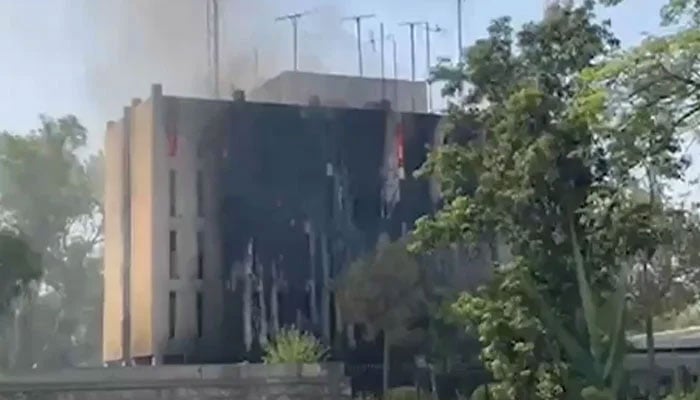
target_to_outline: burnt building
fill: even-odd
[[[317,98],[306,105],[248,102],[240,91],[233,100],[207,100],[163,95],[161,85],[153,85],[150,97],[124,108],[122,119],[107,124],[105,147],[105,222],[103,355],[105,362],[162,363],[197,362],[231,362],[251,358],[264,342],[283,326],[295,325],[314,332],[330,343],[336,343],[345,327],[335,308],[331,284],[334,277],[361,253],[373,248],[382,232],[394,238],[411,228],[416,218],[432,212],[437,198],[430,181],[413,177],[413,173],[424,161],[428,150],[439,142],[440,115],[394,112],[386,101],[373,109],[323,107]]]

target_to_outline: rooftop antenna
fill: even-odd
[[[260,78],[259,69],[259,50],[256,46],[254,49],[253,55],[254,61],[253,59],[254,69],[254,77],[256,84],[260,81],[259,76]]]
[[[394,104],[394,108],[398,106],[398,79],[397,56],[397,45],[396,38],[394,34],[384,34],[384,26],[382,23],[380,26],[382,34],[382,74],[384,77],[384,45],[385,41],[391,41],[392,47],[393,74],[393,78],[392,82],[393,88],[393,98],[392,103]]]
[[[343,18],[343,21],[355,21],[356,26],[357,44],[358,55],[359,75],[363,77],[363,67],[362,48],[361,21],[364,19],[374,18],[377,15],[373,14],[365,14],[363,15],[359,15]]]
[[[386,34],[388,35],[384,36],[384,40],[389,41],[391,41],[392,45],[392,59],[393,65],[392,64],[393,79],[398,81],[397,53],[397,45],[396,38],[394,34]]]
[[[305,12],[289,14],[276,18],[276,21],[281,21],[288,20],[291,22],[293,30],[293,67],[294,71],[298,71],[298,23],[299,19],[309,14],[306,10]]]
[[[428,88],[428,110],[432,112],[433,106],[432,85],[430,81],[430,73],[432,68],[431,57],[431,33],[442,33],[446,30],[437,25],[431,27],[429,22],[424,22],[424,28],[426,32],[426,80]]]
[[[220,98],[220,79],[219,56],[219,51],[220,47],[219,42],[219,0],[206,0],[207,12],[207,40],[208,48],[209,66],[212,76],[211,75],[213,90],[213,94],[216,99]]]
[[[404,22],[398,25],[403,26],[408,26],[410,35],[411,57],[411,76],[412,82],[416,80],[415,52],[415,26],[419,26],[424,24],[424,22]]]
[[[384,23],[380,23],[379,27],[380,47],[380,71],[382,82],[382,98],[386,100],[386,72],[385,49],[385,45],[387,41],[391,41],[392,45],[393,65],[393,82],[395,90],[393,102],[397,102],[396,86],[398,85],[397,58],[397,49],[396,40],[393,34],[386,34]]]
[[[462,24],[462,20],[463,14],[462,7],[464,0],[457,0],[457,36],[458,50],[456,63],[462,62],[461,61],[463,49],[463,41]]]

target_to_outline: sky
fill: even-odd
[[[208,90],[205,0],[0,0],[0,130],[24,132],[37,126],[39,113],[55,116],[73,113],[89,128],[91,149],[100,149],[106,120],[117,119],[132,97],[147,97],[151,83],[162,83],[166,94],[206,96]],[[401,78],[409,79],[411,74],[409,29],[399,24],[408,21],[427,21],[442,28],[443,32],[433,34],[431,43],[433,63],[438,57],[455,57],[457,50],[457,0],[221,0],[223,74],[231,78],[229,84],[245,88],[292,66],[292,28],[287,21],[275,22],[275,16],[309,10],[309,15],[300,20],[299,65],[302,70],[350,74],[358,73],[355,24],[341,19],[356,14],[376,14],[375,18],[363,21],[364,74],[379,76],[379,52],[372,48],[370,37],[378,38],[380,21],[384,24],[386,33],[395,35],[398,49],[398,71]],[[545,0],[465,0],[463,4],[463,41],[466,46],[483,35],[490,20],[508,14],[517,26],[542,16]],[[627,0],[619,7],[601,11],[601,18],[611,18],[614,30],[625,46],[637,44],[646,33],[659,33],[659,9],[666,0]],[[425,36],[421,28],[416,33],[416,76],[422,79],[426,74]],[[392,70],[391,45],[386,43],[386,73]],[[259,63],[254,62],[256,52]]]

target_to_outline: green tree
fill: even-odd
[[[653,373],[655,368],[653,339],[654,317],[663,311],[664,297],[657,297],[660,272],[678,272],[697,267],[696,261],[688,257],[687,243],[697,236],[697,226],[689,224],[687,215],[671,219],[666,212],[658,212],[664,209],[664,183],[681,178],[685,160],[679,157],[683,135],[696,134],[700,115],[700,80],[696,77],[700,66],[697,55],[700,50],[700,35],[699,2],[680,0],[669,2],[662,10],[662,22],[666,25],[682,24],[673,34],[649,37],[640,45],[614,55],[583,73],[583,87],[578,103],[601,135],[610,141],[611,162],[617,169],[617,178],[626,182],[634,182],[646,190],[648,219],[653,219],[656,232],[636,255],[640,267],[638,296],[646,333],[650,369]],[[679,235],[673,235],[674,219],[682,225],[691,226],[693,230]],[[656,396],[655,379],[649,379],[652,396]],[[642,178],[632,175],[628,171],[636,171]],[[682,264],[683,269],[673,265]]]
[[[661,123],[658,113],[639,114],[619,135],[620,126],[612,127],[616,117],[608,112],[606,92],[592,90],[589,96],[580,96],[581,81],[598,60],[615,53],[618,44],[607,22],[598,23],[593,13],[594,1],[586,1],[581,6],[553,8],[542,22],[526,24],[516,35],[507,18],[498,19],[490,26],[488,37],[477,41],[466,53],[464,61],[455,67],[441,66],[435,72],[435,79],[448,79],[446,95],[463,94],[450,109],[450,143],[433,153],[424,170],[441,181],[445,205],[434,217],[421,220],[415,233],[417,250],[429,250],[444,243],[473,243],[487,237],[495,250],[503,240],[508,246],[512,262],[497,256],[502,272],[481,295],[464,297],[458,304],[463,315],[490,334],[479,337],[483,345],[482,358],[501,385],[495,394],[500,398],[521,394],[530,398],[557,398],[562,387],[570,394],[587,385],[605,393],[612,381],[571,366],[565,368],[557,360],[572,362],[567,346],[542,319],[551,313],[583,348],[591,348],[594,360],[611,351],[596,344],[600,328],[582,322],[598,320],[589,314],[614,291],[620,267],[643,262],[668,240],[667,208],[659,195],[639,200],[635,194],[650,175],[653,182],[681,177],[685,163],[679,157],[678,136]],[[522,286],[521,277],[533,282],[537,294],[556,306],[552,311],[545,309]],[[582,281],[588,281],[595,296],[582,296]],[[548,365],[539,377],[535,366]]]
[[[5,313],[13,300],[14,300],[24,292],[30,283],[37,280],[41,275],[42,270],[40,257],[35,251],[30,248],[26,240],[16,233],[8,230],[0,232],[0,314]]]
[[[651,115],[661,119],[653,125],[664,124],[663,128],[676,134],[697,133],[698,119],[700,115],[700,79],[697,75],[700,65],[700,61],[697,56],[700,50],[700,4],[695,0],[671,0],[661,11],[662,25],[672,28],[673,33],[655,36],[650,35],[640,44],[624,51],[617,52],[583,73],[584,82],[597,90],[590,90],[586,93],[589,97],[598,95],[604,90],[619,119],[618,125],[623,126],[643,120]]]
[[[336,288],[336,299],[339,303],[342,314],[349,323],[362,325],[366,330],[369,339],[373,339],[382,334],[384,346],[383,373],[383,387],[385,394],[388,390],[391,347],[416,341],[421,332],[416,326],[417,321],[425,315],[425,298],[422,287],[419,261],[406,250],[404,241],[390,243],[381,243],[376,251],[351,264],[341,277]]]
[[[700,255],[697,250],[700,245],[700,226],[696,210],[672,210],[667,221],[671,227],[670,233],[672,240],[658,249],[648,275],[648,284],[646,288],[641,286],[641,277],[639,271],[634,271],[630,294],[633,299],[630,320],[630,329],[637,331],[644,329],[645,318],[646,312],[650,311],[654,318],[654,330],[660,330],[682,328],[700,324],[700,320],[697,316],[697,295],[700,291],[700,259]],[[647,297],[655,300],[651,303],[642,300]],[[652,307],[648,311],[646,304]]]
[[[484,346],[481,352],[481,359],[487,370],[491,372],[495,382],[488,385],[490,399],[519,399],[523,398],[550,399],[560,398],[565,391],[564,382],[568,374],[568,367],[564,362],[556,360],[546,349],[553,349],[553,354],[559,351],[556,343],[545,335],[545,328],[534,312],[537,307],[524,288],[521,275],[514,268],[498,272],[491,283],[479,289],[476,294],[464,293],[452,306],[453,315],[467,325],[468,331],[476,335]]]
[[[42,116],[40,128],[25,135],[3,133],[0,137],[0,185],[1,205],[6,223],[24,234],[30,247],[41,256],[43,269],[42,279],[18,305],[13,329],[7,329],[2,337],[6,343],[3,347],[16,349],[5,363],[7,367],[28,368],[34,366],[58,366],[99,359],[99,342],[101,327],[101,267],[100,254],[102,213],[98,195],[102,190],[100,186],[101,156],[80,157],[86,146],[87,132],[75,117],[69,116],[56,119]]]

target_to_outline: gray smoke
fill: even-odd
[[[77,8],[81,14],[76,22],[83,26],[85,48],[84,59],[87,93],[95,102],[97,112],[108,118],[117,115],[130,98],[146,96],[151,83],[162,83],[167,94],[208,97],[212,91],[207,47],[206,0],[82,0],[82,5]],[[263,80],[292,67],[292,29],[289,21],[274,22],[276,17],[293,12],[308,11],[289,9],[289,2],[280,0],[220,0],[220,44],[221,94],[229,93],[232,87],[250,89]],[[341,23],[342,12],[332,7],[312,9],[310,14],[300,21],[299,52],[300,68],[309,71],[347,73],[347,66],[354,60],[352,27]]]

